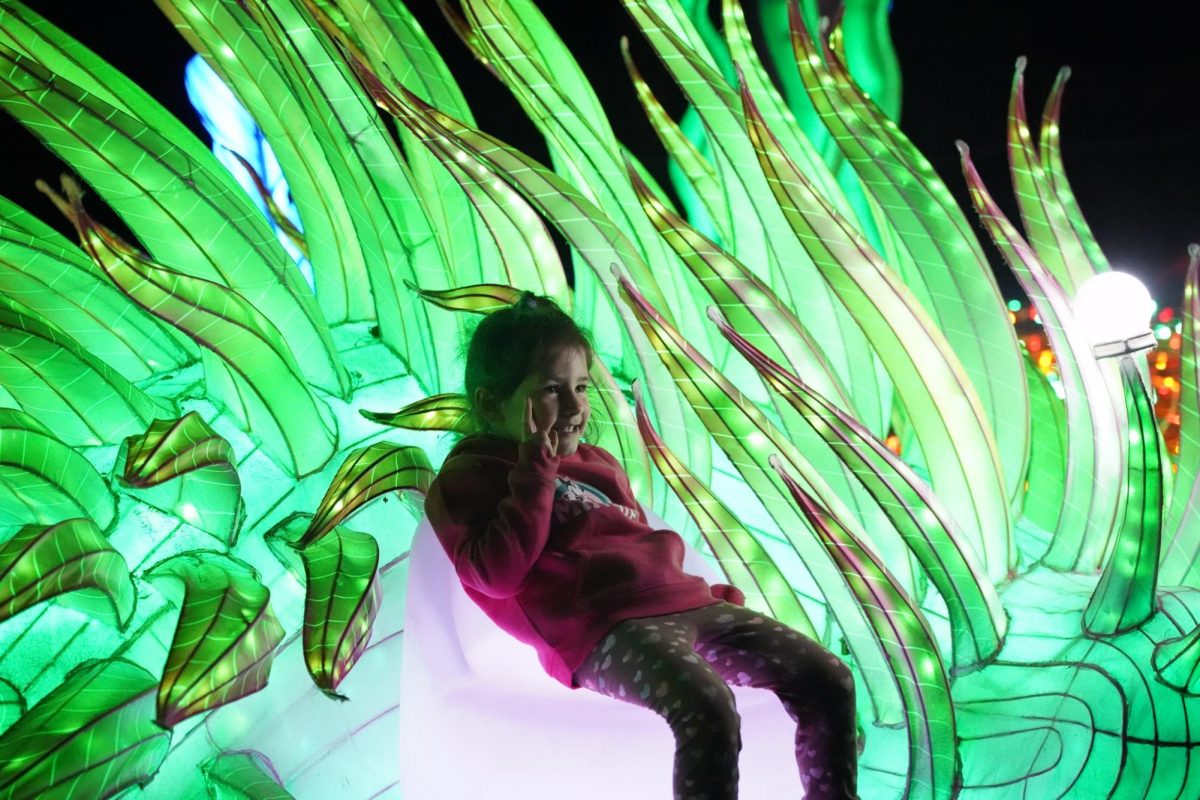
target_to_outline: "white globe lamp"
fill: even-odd
[[[1153,347],[1156,341],[1150,327],[1150,319],[1157,307],[1147,289],[1136,277],[1124,272],[1110,271],[1094,275],[1080,287],[1072,304],[1074,316],[1092,345],[1094,355],[1098,358],[1118,357]]]

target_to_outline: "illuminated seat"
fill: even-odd
[[[402,796],[416,800],[607,800],[661,800],[670,796],[674,743],[668,724],[650,711],[584,690],[569,690],[543,672],[534,650],[501,631],[468,597],[426,518],[415,533],[410,558],[401,682],[400,768]],[[744,799],[801,796],[792,749],[794,726],[775,696],[767,691],[733,687],[743,725],[740,790]],[[714,582],[717,577],[700,556],[689,546],[684,569]],[[653,526],[668,526],[646,510]]]

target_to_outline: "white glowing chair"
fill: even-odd
[[[495,626],[467,596],[426,518],[416,530],[410,556],[400,700],[400,767],[402,796],[408,800],[663,800],[670,797],[673,739],[666,722],[651,712],[583,689],[570,691],[543,672],[533,649],[517,641]],[[771,692],[734,687],[743,726],[740,795],[744,800],[802,796],[792,748],[795,727]],[[690,546],[684,568],[713,582],[719,578]],[[646,510],[653,526],[668,526]]]

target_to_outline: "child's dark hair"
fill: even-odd
[[[489,314],[475,327],[466,346],[464,389],[469,403],[473,427],[480,432],[486,430],[486,424],[476,404],[476,390],[483,387],[500,400],[508,399],[522,382],[547,355],[563,348],[578,348],[584,352],[589,369],[595,353],[590,333],[583,329],[550,298],[525,291],[513,305]]]

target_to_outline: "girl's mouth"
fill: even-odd
[[[573,434],[579,431],[579,425],[572,425],[560,427],[556,429],[560,435],[567,434]]]

